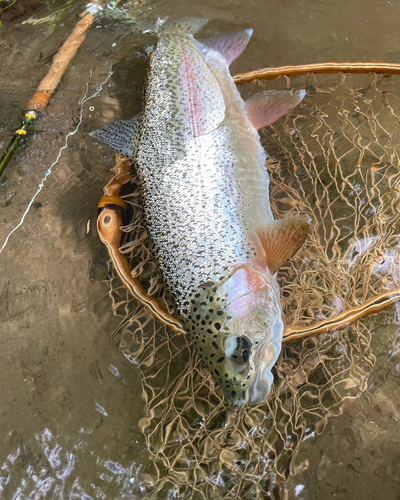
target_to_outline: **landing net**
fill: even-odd
[[[322,433],[330,417],[340,415],[346,403],[366,391],[375,362],[370,336],[382,334],[381,323],[394,321],[394,308],[358,322],[343,331],[316,336],[285,345],[275,368],[275,382],[270,399],[260,406],[236,409],[229,406],[184,336],[169,331],[132,299],[115,277],[110,283],[115,314],[121,317],[121,325],[112,335],[116,345],[135,365],[141,376],[146,408],[140,426],[147,443],[149,459],[143,471],[143,498],[215,499],[239,497],[243,499],[285,498],[286,480],[297,468],[296,458],[304,438]],[[275,216],[279,218],[307,213],[314,223],[305,246],[279,273],[285,324],[310,323],[332,316],[385,290],[399,285],[399,157],[400,77],[396,75],[308,75],[291,78],[284,77],[266,82],[256,81],[239,87],[244,97],[264,89],[306,89],[307,97],[289,116],[260,133],[268,156],[267,167],[271,177],[271,201]],[[129,206],[129,222],[124,228],[122,250],[129,260],[133,274],[173,312],[153,258],[152,247],[142,222],[141,197],[137,184],[125,185],[124,199]]]

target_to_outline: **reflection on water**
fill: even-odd
[[[395,307],[360,323],[344,332],[287,346],[276,370],[275,399],[260,408],[237,410],[228,409],[184,339],[151,322],[143,326],[143,317],[114,279],[109,297],[107,256],[95,233],[96,203],[109,177],[114,154],[87,137],[87,132],[117,118],[129,118],[139,111],[147,59],[146,46],[154,44],[154,37],[132,30],[135,17],[141,21],[163,15],[211,17],[208,33],[251,27],[256,31],[246,54],[233,64],[232,73],[263,67],[331,60],[371,60],[395,62],[400,59],[395,35],[400,7],[388,2],[298,2],[290,5],[265,2],[158,0],[135,5],[126,18],[116,14],[102,19],[91,30],[51,102],[46,115],[36,122],[33,134],[17,154],[0,183],[0,245],[17,224],[44,175],[79,120],[81,98],[91,73],[88,95],[96,93],[112,67],[113,75],[99,95],[83,108],[83,124],[71,140],[21,226],[1,253],[0,300],[2,354],[0,428],[0,497],[5,498],[222,498],[226,497],[261,498],[397,498],[400,480],[398,419],[399,339]],[[306,78],[289,84],[307,88],[308,98],[297,114],[262,135],[269,156],[275,211],[282,216],[292,211],[309,212],[315,223],[310,245],[280,276],[287,321],[327,316],[398,282],[398,119],[400,115],[398,79]],[[7,143],[40,79],[45,75],[53,54],[69,34],[86,2],[18,2],[4,13],[1,41],[1,149]],[[130,363],[110,340],[112,332],[114,341],[136,365]],[[29,18],[45,20],[39,24],[21,24]],[[48,19],[63,7],[62,17]],[[287,86],[286,80],[273,85]]]
[[[11,498],[11,491],[13,499],[32,498],[50,498],[54,499],[71,498],[86,500],[96,498],[105,499],[115,495],[119,498],[140,498],[145,489],[139,482],[138,478],[140,474],[141,465],[134,462],[125,467],[121,463],[97,456],[91,459],[90,468],[84,465],[81,458],[92,454],[88,448],[87,435],[93,431],[82,428],[75,440],[69,447],[62,446],[58,438],[47,427],[35,435],[25,444],[17,433],[10,433],[10,447],[15,446],[0,468],[0,494],[6,498]],[[96,478],[96,483],[89,484],[85,476],[87,472]],[[83,478],[79,477],[85,473]]]

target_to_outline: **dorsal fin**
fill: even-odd
[[[285,115],[298,104],[299,104],[306,94],[305,90],[289,91],[278,91],[272,90],[258,93],[250,97],[245,101],[246,105],[248,117],[254,127],[258,130],[272,124],[281,117]]]
[[[222,54],[228,65],[229,66],[234,60],[240,56],[246,47],[253,32],[252,29],[218,35],[205,39],[198,39],[198,41],[209,48]]]
[[[141,116],[141,112],[130,120],[120,120],[110,123],[105,126],[90,133],[91,136],[103,142],[115,150],[120,154],[132,160],[136,147],[138,133]]]
[[[307,216],[297,216],[273,221],[265,228],[256,231],[264,251],[264,255],[263,260],[271,272],[273,274],[293,256],[303,244],[307,236],[309,230],[310,224],[309,220]]]

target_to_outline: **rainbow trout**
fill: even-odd
[[[243,52],[253,31],[249,30],[196,40],[192,35],[205,24],[205,20],[187,19],[162,25],[157,46],[152,54],[144,96],[143,111],[131,120],[114,122],[91,134],[132,160],[140,176],[144,194],[146,221],[165,281],[174,300],[179,317],[193,344],[214,378],[222,387],[225,395],[233,404],[260,403],[267,398],[273,379],[271,370],[281,350],[283,325],[279,291],[275,273],[301,246],[308,232],[308,221],[303,217],[274,220],[269,201],[269,177],[265,167],[266,158],[257,130],[272,123],[299,103],[305,95],[304,91],[261,92],[243,102],[228,70],[230,63]]]

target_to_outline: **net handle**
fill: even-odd
[[[293,341],[301,339],[305,337],[322,333],[332,332],[343,329],[358,320],[370,314],[376,313],[393,304],[400,299],[400,286],[399,288],[391,289],[376,295],[369,300],[361,304],[344,311],[335,316],[310,325],[311,326],[299,325],[285,326],[283,337],[283,342]]]

